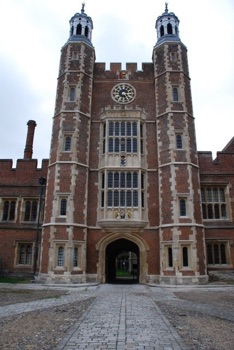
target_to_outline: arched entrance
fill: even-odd
[[[124,257],[123,253],[127,252],[127,257],[131,258],[130,257],[130,253],[134,254],[136,255],[131,255],[137,258],[137,270],[136,268],[137,275],[137,281],[143,284],[147,283],[148,270],[147,257],[147,252],[149,248],[148,244],[138,235],[127,232],[118,232],[109,233],[105,236],[97,243],[96,248],[98,252],[97,277],[97,281],[100,283],[104,283],[108,281],[113,280],[114,273],[116,268],[114,265],[114,261],[121,261],[121,257]],[[116,257],[111,259],[111,254],[112,254]],[[124,261],[122,258],[122,262]]]
[[[126,239],[119,239],[113,242],[112,242],[107,246],[106,251],[106,262],[105,266],[106,266],[105,270],[106,280],[107,283],[120,283],[118,284],[127,283],[139,283],[139,269],[140,257],[139,250],[138,246],[134,243]]]

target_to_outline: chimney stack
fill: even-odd
[[[28,126],[28,130],[27,135],[25,148],[24,153],[24,159],[32,159],[33,149],[33,143],[34,135],[36,124],[37,123],[33,120],[29,120],[27,124]]]

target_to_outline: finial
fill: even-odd
[[[168,2],[165,2],[165,12],[168,13]]]
[[[81,13],[84,13],[85,2],[83,2],[82,5]]]

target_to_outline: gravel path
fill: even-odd
[[[91,306],[97,295],[96,289],[91,290],[45,289],[34,287],[36,289],[27,289],[27,287],[19,287],[9,288],[0,286],[0,306],[23,303],[41,300],[47,301],[52,300],[55,305],[36,311],[25,312],[18,314],[4,317],[0,317],[0,350],[50,350],[55,349],[60,342],[66,335],[69,329],[76,324],[79,320]],[[234,288],[229,287],[207,288],[181,288],[146,287],[153,300],[186,343],[189,349],[194,350],[234,350]],[[68,297],[71,302],[62,303],[63,298]],[[56,306],[56,302],[61,303]]]

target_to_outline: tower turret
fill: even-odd
[[[84,10],[85,5],[83,2],[82,5],[81,13],[77,13],[71,18],[70,23],[70,34],[69,41],[73,41],[74,42],[79,41],[83,41],[90,45],[93,45],[91,44],[93,25],[92,18],[88,16],[87,15]]]
[[[157,18],[155,27],[157,32],[157,41],[156,46],[161,43],[168,40],[173,41],[180,41],[179,34],[179,20],[177,16],[172,12],[168,12],[168,5],[166,2],[165,9],[165,10],[163,14]]]

